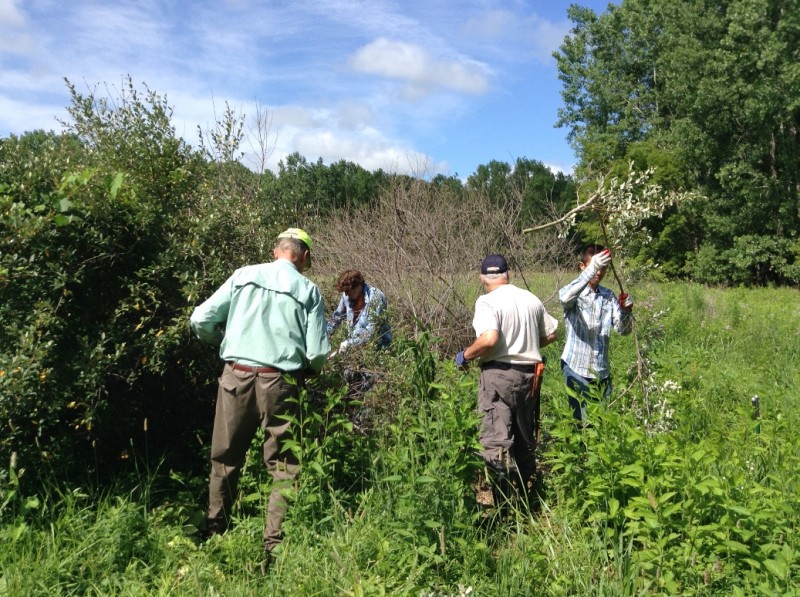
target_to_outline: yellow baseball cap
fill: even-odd
[[[307,246],[309,251],[309,255],[306,268],[311,268],[311,252],[313,245],[312,239],[307,232],[300,228],[289,228],[277,236],[280,238],[291,238],[299,240]]]

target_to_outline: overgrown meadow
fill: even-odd
[[[294,492],[280,557],[264,576],[260,568],[262,516],[269,480],[254,448],[242,482],[235,525],[227,534],[202,543],[197,537],[206,479],[162,468],[145,453],[130,453],[138,472],[133,481],[102,489],[58,481],[31,488],[21,469],[5,468],[2,489],[2,539],[0,593],[11,595],[63,594],[568,595],[578,594],[791,595],[798,593],[800,503],[796,358],[800,351],[800,306],[795,289],[715,290],[688,284],[646,284],[636,288],[636,338],[614,338],[612,359],[616,385],[612,404],[590,409],[591,427],[577,430],[572,421],[557,365],[559,345],[546,349],[549,361],[543,393],[544,438],[540,450],[541,475],[538,500],[530,505],[513,500],[504,509],[477,503],[474,494],[484,474],[476,457],[476,371],[460,374],[428,335],[398,342],[393,353],[367,365],[383,372],[376,387],[357,399],[340,389],[335,365],[305,393],[293,448],[302,454],[304,471]],[[636,344],[643,360],[643,376],[638,376]]]
[[[683,282],[638,282],[637,269],[653,277],[659,270],[616,249],[616,262],[636,303],[635,334],[612,339],[613,400],[590,408],[590,427],[575,427],[557,364],[562,341],[547,348],[537,491],[532,500],[487,501],[486,475],[477,456],[477,371],[457,372],[451,357],[470,340],[477,265],[487,252],[502,251],[510,258],[515,283],[529,287],[559,316],[553,294],[576,273],[573,244],[553,232],[521,233],[533,214],[558,217],[573,183],[537,167],[538,187],[516,186],[529,177],[500,176],[502,192],[490,193],[485,186],[365,171],[348,164],[308,166],[296,157],[282,166],[280,176],[249,171],[237,161],[242,124],[230,110],[197,150],[176,136],[166,99],[129,81],[115,101],[69,87],[72,99],[64,134],[38,132],[0,140],[0,535],[0,595],[263,595],[800,595],[797,367],[800,350],[800,300],[792,288],[716,289]],[[290,225],[303,225],[315,238],[313,277],[333,308],[332,280],[343,269],[358,268],[387,294],[396,341],[389,352],[362,351],[334,361],[304,390],[290,448],[300,456],[304,471],[287,496],[291,502],[280,554],[264,571],[261,532],[269,485],[256,438],[242,480],[232,529],[202,542],[210,434],[219,358],[188,331],[189,313],[241,265],[268,259],[276,234]],[[370,374],[375,385],[365,393],[346,385],[347,369]],[[635,222],[626,238],[631,244],[652,242],[645,222]],[[589,235],[594,223],[588,211],[576,223]],[[633,204],[642,199],[629,184],[622,199]],[[361,230],[371,232],[367,251]]]

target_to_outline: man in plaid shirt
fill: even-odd
[[[565,345],[561,358],[561,365],[569,392],[569,402],[578,421],[585,420],[585,399],[593,393],[597,395],[597,387],[607,399],[611,392],[611,381],[608,349],[612,327],[621,335],[628,335],[632,329],[632,313],[633,299],[623,292],[618,298],[610,289],[599,285],[611,260],[611,252],[599,245],[589,245],[580,254],[580,265],[581,273],[576,279],[559,290],[559,298],[565,313]]]

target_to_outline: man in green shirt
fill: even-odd
[[[303,229],[291,228],[279,235],[273,252],[274,262],[241,267],[206,301],[195,309],[190,318],[191,328],[203,342],[220,347],[219,353],[225,364],[219,383],[211,448],[211,473],[209,489],[208,533],[224,532],[229,523],[233,499],[248,447],[259,426],[266,431],[262,457],[274,481],[268,505],[263,544],[268,556],[281,539],[281,526],[286,510],[286,502],[281,492],[291,486],[300,469],[295,455],[282,449],[282,442],[290,435],[290,424],[284,418],[297,416],[297,403],[286,399],[296,397],[305,373],[319,373],[330,350],[322,297],[318,287],[300,273],[310,267],[312,240]],[[292,384],[286,377],[295,378]]]

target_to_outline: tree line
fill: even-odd
[[[800,3],[796,0],[722,0],[685,2],[681,0],[626,0],[599,13],[574,5],[568,11],[574,26],[555,56],[563,89],[559,125],[565,128],[580,159],[578,178],[592,172],[623,172],[631,161],[640,170],[655,166],[657,182],[668,188],[695,190],[704,198],[677,206],[662,219],[649,223],[650,236],[628,248],[639,263],[659,266],[665,277],[684,277],[708,283],[761,285],[771,283],[796,285],[800,280],[800,101]]]

